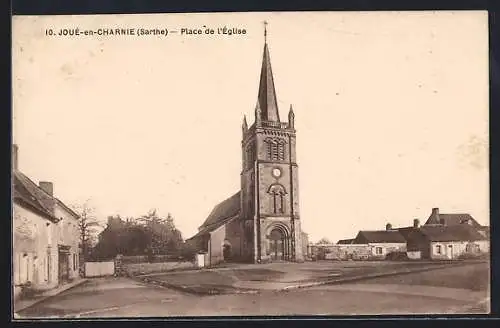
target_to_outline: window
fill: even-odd
[[[76,262],[77,264],[77,261],[76,254],[73,254],[73,270],[76,271],[77,267]]]
[[[47,226],[46,224],[47,229],[48,243],[50,245],[52,245],[52,226],[49,222]]]
[[[246,167],[247,169],[252,168],[255,161],[255,150],[252,143],[246,148]]]
[[[272,198],[272,203],[273,213],[276,214],[280,214],[285,213],[285,204],[284,204],[286,192],[283,186],[279,184],[272,184],[268,191]]]
[[[440,245],[436,245],[436,254],[440,254],[438,255],[442,254],[442,246]]]
[[[286,142],[282,139],[278,138],[268,138],[264,141],[267,145],[267,156],[269,160],[275,160],[284,161],[285,159],[285,146]]]
[[[382,247],[376,247],[376,255],[382,255]]]

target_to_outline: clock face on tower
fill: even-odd
[[[281,175],[281,170],[279,168],[275,168],[272,170],[272,174],[275,178],[279,178]]]

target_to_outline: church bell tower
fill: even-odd
[[[291,104],[289,109],[287,122],[281,122],[271,65],[269,47],[267,41],[267,28],[264,32],[265,38],[257,101],[255,108],[255,121],[250,127],[245,116],[243,120],[242,127],[241,214],[241,219],[244,232],[243,237],[243,254],[250,260],[257,263],[272,261],[303,261],[304,257],[301,241],[301,230],[298,194],[298,169],[296,157],[296,142],[295,115]]]

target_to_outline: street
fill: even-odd
[[[479,271],[484,273],[488,267],[485,263],[457,267],[445,267],[428,272],[405,274],[390,277],[369,279],[357,282],[293,289],[285,291],[269,290],[261,290],[257,293],[237,294],[228,294],[201,296],[183,292],[126,278],[103,278],[93,279],[82,285],[74,288],[18,313],[21,318],[32,317],[75,318],[132,317],[205,316],[272,315],[335,315],[374,314],[432,314],[463,313],[487,313],[489,305],[489,291],[483,286],[473,287],[469,285],[448,287],[443,283],[428,283],[436,281],[433,277],[448,277],[447,281],[458,281],[453,275],[462,277],[466,280],[468,275],[477,275]]]

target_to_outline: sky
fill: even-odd
[[[488,112],[488,25],[486,11],[430,12],[379,12],[191,14],[13,17],[13,142],[19,146],[19,169],[35,181],[53,181],[55,195],[68,204],[80,204],[88,200],[99,219],[105,221],[108,215],[139,216],[154,208],[163,216],[170,212],[185,239],[193,235],[215,205],[239,190],[241,165],[241,125],[244,114],[253,123],[263,47],[263,20],[268,22],[268,42],[281,117],[286,117],[289,106],[293,104],[295,116],[302,228],[313,242],[325,237],[333,241],[354,237],[359,230],[384,229],[387,222],[397,227],[411,225],[415,217],[425,222],[434,206],[444,213],[469,213],[481,224],[489,223]],[[160,28],[179,31],[183,28],[196,29],[215,28],[214,35],[185,35],[170,33],[166,36],[46,36],[45,29],[78,28],[82,30],[104,28]],[[245,29],[245,34],[219,35],[216,30],[223,27]]]

